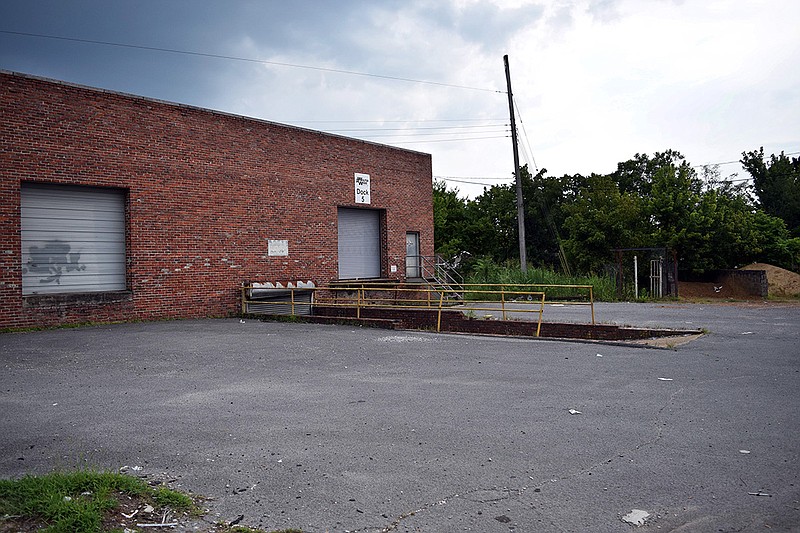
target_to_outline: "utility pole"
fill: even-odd
[[[509,106],[511,131],[512,135],[513,151],[516,185],[519,244],[521,271],[527,273],[527,266],[524,212],[522,185],[519,164],[519,158],[517,138],[517,133],[515,123],[515,116],[511,83],[508,55],[504,55],[504,60]]]

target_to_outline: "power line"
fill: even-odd
[[[366,128],[344,129],[331,129],[326,131],[333,133],[345,132],[372,131],[378,131],[382,132],[391,131],[429,130],[443,130],[464,129],[487,128],[496,128],[501,127],[508,128],[509,124],[486,124],[484,125],[473,125],[451,126],[440,126],[405,128]],[[463,133],[461,132],[451,132],[454,133]]]
[[[393,142],[390,144],[411,144],[426,143],[449,142],[458,142],[475,140],[507,138],[511,135],[504,135],[502,136],[493,136],[479,137],[469,138],[447,139],[436,139],[417,141],[403,141]]]
[[[520,123],[522,130],[527,146],[527,151],[530,155],[535,169],[538,173],[539,169],[534,156],[533,152],[530,146],[529,138],[525,129],[524,123],[523,123],[520,110],[515,98],[513,98],[514,108],[519,118]],[[525,145],[522,146],[525,148]]]
[[[512,180],[515,178],[513,176],[505,177],[491,177],[469,176],[434,176],[434,178],[446,180],[451,180],[455,181],[460,180],[484,180],[501,181]]]
[[[718,162],[710,163],[706,163],[692,166],[691,168],[701,168],[709,166],[718,166],[732,164],[740,164],[742,160],[735,160],[731,161]],[[787,156],[800,154],[800,150],[795,152],[787,152],[789,153],[784,152],[783,155]]]
[[[0,30],[4,34],[64,41],[106,46],[152,51],[228,60],[247,62],[302,69],[365,77],[432,85],[451,88],[505,94],[502,90],[474,87],[431,81],[346,70],[257,59],[225,55],[140,45],[88,39],[74,38],[60,36],[5,30]]]
[[[505,133],[509,131],[507,128],[500,130],[481,131],[451,132],[419,132],[397,133],[375,134],[365,134],[360,137],[366,138],[404,137],[436,136],[449,135],[468,135],[492,133]],[[458,140],[457,138],[452,140]]]
[[[439,176],[434,176],[434,178],[449,182],[465,184],[485,186],[493,186],[493,184],[483,182],[471,181],[468,179],[462,179],[450,178]],[[513,180],[513,176],[512,178],[503,178],[506,179]]]
[[[280,122],[295,124],[314,124],[337,123],[417,123],[451,122],[463,122],[474,121],[493,122],[506,120],[506,118],[464,118],[462,119],[419,119],[397,120],[315,120],[301,121],[285,120]]]

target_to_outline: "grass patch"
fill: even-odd
[[[579,276],[568,276],[549,269],[537,268],[528,268],[527,272],[523,273],[517,264],[508,263],[500,264],[484,259],[480,259],[475,262],[471,271],[465,279],[465,284],[505,284],[506,290],[537,291],[536,287],[530,288],[521,286],[526,285],[591,285],[593,289],[593,296],[595,301],[613,301],[617,300],[616,291],[616,283],[613,277],[595,275]],[[551,287],[544,289],[548,301],[567,300],[588,300],[588,291],[583,289],[561,288]],[[486,295],[475,293],[474,298],[479,299],[488,299]],[[499,288],[486,286],[484,290],[496,290]],[[470,287],[480,291],[482,287]]]
[[[121,500],[125,500],[128,509],[133,506],[150,505],[154,513],[171,512],[195,513],[198,509],[190,497],[164,487],[152,487],[143,480],[121,474],[108,472],[79,471],[70,473],[57,472],[41,476],[28,476],[14,480],[0,480],[0,529],[18,531],[44,531],[50,533],[91,533],[107,531],[121,531],[125,528],[115,520],[110,520],[109,516],[121,517]]]

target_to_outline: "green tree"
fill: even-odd
[[[658,246],[665,246],[676,252],[680,263],[692,270],[703,270],[704,266],[697,253],[706,247],[710,217],[713,211],[699,209],[702,198],[702,184],[695,172],[684,160],[677,168],[674,164],[668,164],[657,169],[650,184],[650,193],[647,199],[645,210],[648,220],[651,225],[650,237],[642,239]]]
[[[530,174],[526,164],[519,170],[522,177],[525,216],[526,252],[529,263],[540,266],[555,267],[562,264],[560,256],[562,243],[561,234],[566,215],[564,207],[575,199],[575,183],[582,180],[582,176],[547,177],[547,169],[542,169],[534,175]]]
[[[577,200],[563,207],[567,215],[563,224],[568,236],[564,242],[564,246],[572,263],[584,272],[597,271],[614,260],[612,249],[638,246],[642,246],[641,239],[646,218],[644,214],[644,203],[638,194],[621,192],[616,182],[612,177],[593,174],[586,179],[586,184],[578,190]]]
[[[469,222],[465,228],[470,248],[467,249],[476,257],[485,256],[495,261],[500,262],[519,257],[516,199],[515,189],[508,185],[496,185],[487,189],[473,201],[468,204],[467,209]]]
[[[609,176],[617,183],[621,193],[634,193],[643,196],[649,195],[655,175],[661,168],[672,165],[679,166],[685,159],[683,155],[676,151],[669,149],[664,152],[657,152],[651,157],[646,154],[637,154],[630,160],[618,163],[616,171]]]
[[[795,157],[789,158],[782,152],[778,156],[771,154],[769,160],[765,160],[763,146],[757,151],[743,152],[741,162],[743,166],[753,179],[753,187],[758,198],[759,204],[765,213],[781,218],[786,224],[793,236],[800,237],[800,158]]]
[[[434,231],[434,247],[436,252],[447,259],[466,249],[467,245],[464,229],[468,223],[467,201],[459,197],[458,189],[449,190],[444,182],[436,180],[433,185]]]
[[[764,164],[763,152],[744,154],[755,174],[761,173],[774,181],[762,180],[758,206],[748,185],[735,185],[720,179],[717,167],[706,168],[702,179],[678,151],[668,150],[652,155],[636,154],[633,159],[618,164],[616,172],[604,175],[549,177],[544,169],[532,175],[526,166],[521,169],[526,225],[526,240],[529,262],[540,266],[555,267],[561,242],[572,267],[584,272],[598,271],[615,260],[612,248],[668,247],[677,252],[680,268],[697,272],[736,267],[755,261],[766,261],[789,268],[796,268],[800,258],[800,237],[791,238],[785,220],[791,217],[791,202],[766,199],[777,190],[787,191],[788,198],[797,183],[784,180],[796,169],[797,162],[782,155]],[[449,257],[465,249],[475,257],[501,263],[518,258],[516,192],[514,183],[489,187],[474,200],[463,200],[439,182],[434,188],[436,250]],[[767,204],[782,209],[780,218],[766,209]],[[781,183],[771,188],[763,183]]]

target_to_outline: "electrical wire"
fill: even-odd
[[[296,124],[313,124],[336,123],[422,123],[445,122],[457,122],[480,121],[490,122],[507,120],[507,118],[463,118],[461,119],[431,119],[397,120],[323,120],[301,121],[278,121],[280,122]]]
[[[451,126],[441,126],[405,128],[366,128],[344,129],[331,129],[326,131],[333,133],[368,131],[378,131],[382,132],[391,131],[427,130],[445,130],[464,129],[487,128],[493,128],[504,127],[506,132],[510,126],[509,124],[488,124],[484,125],[473,125]],[[463,133],[461,132],[451,132],[454,133]]]
[[[435,178],[445,180],[476,180],[482,180],[501,181],[514,180],[514,176],[506,177],[491,177],[469,176],[444,176],[439,175],[433,177]]]
[[[465,184],[485,186],[503,185],[505,184],[492,184],[483,182],[471,181],[468,179],[462,179],[450,178],[439,176],[434,176],[434,178],[449,182]],[[513,180],[513,178],[505,178],[509,179]]]
[[[427,132],[417,133],[413,132],[407,133],[367,134],[359,137],[363,138],[396,138],[419,137],[431,136],[454,135],[458,134],[463,135],[488,134],[493,133],[508,133],[508,130],[496,130],[498,131],[475,132],[452,132],[448,133],[434,132]],[[454,141],[468,139],[467,137],[460,137],[462,138],[442,139],[443,140],[452,140]]]
[[[506,94],[506,92],[501,90],[466,86],[433,81],[416,79],[331,68],[297,64],[250,58],[175,49],[88,39],[6,30],[0,30],[0,33],[4,34],[81,43],[88,44],[178,54],[227,60],[265,64],[275,66],[303,69],[334,73],[355,76],[368,77],[388,80],[431,85],[458,89]]]
[[[527,149],[530,155],[534,168],[538,173],[539,169],[532,151],[527,133],[521,115],[520,111],[515,99],[512,94],[512,101],[514,109],[516,114],[519,119],[520,125],[527,145]],[[523,144],[523,149],[525,146]]]
[[[691,168],[701,168],[709,166],[719,166],[724,165],[741,163],[741,160],[734,160],[732,161],[726,161],[722,162],[708,163],[697,165],[692,166]],[[795,152],[782,152],[784,156],[796,155],[800,154],[800,150]]]
[[[459,142],[476,140],[491,139],[509,138],[511,135],[505,135],[501,136],[494,136],[478,137],[470,138],[448,139],[436,139],[416,141],[403,141],[393,142],[390,144],[412,144],[427,143],[450,142]]]

